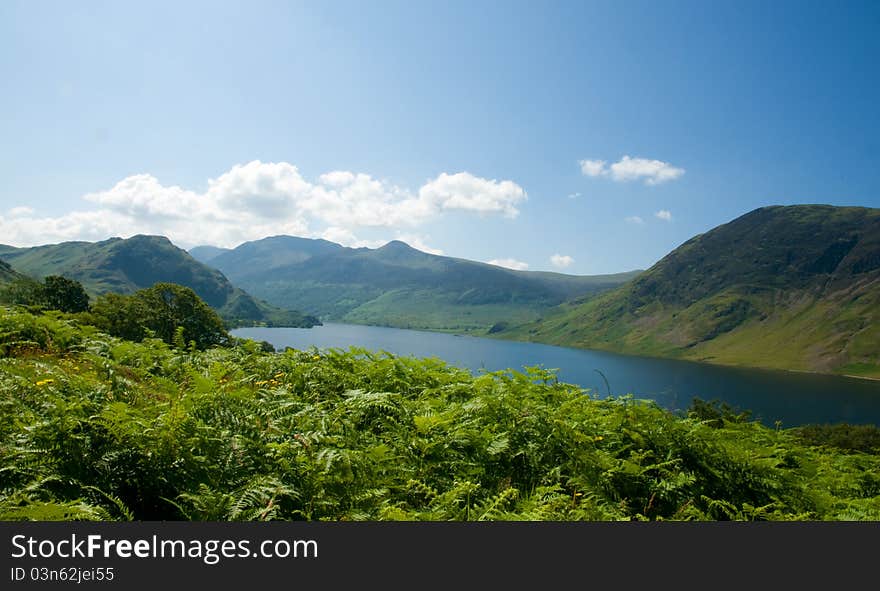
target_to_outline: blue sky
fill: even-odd
[[[880,4],[873,2],[248,2],[124,3],[0,2],[0,176],[0,243],[23,245],[162,232],[183,248],[205,243],[234,246],[244,240],[285,233],[325,237],[353,245],[377,245],[394,238],[457,257],[580,274],[605,273],[648,267],[688,238],[766,204],[818,203],[880,207],[880,35]]]

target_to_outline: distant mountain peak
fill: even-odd
[[[170,239],[165,236],[161,235],[141,234],[136,234],[123,241],[136,243],[139,242],[146,242],[168,244],[173,244]]]
[[[400,240],[395,239],[390,241],[378,249],[376,250],[383,251],[418,251],[414,248],[408,244]]]
[[[203,263],[207,263],[218,256],[230,250],[228,249],[210,245],[199,245],[188,250],[190,255],[197,260]]]

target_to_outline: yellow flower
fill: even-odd
[[[594,441],[601,441],[605,438],[602,436],[596,436],[594,439]]]
[[[284,376],[285,374],[282,372],[275,375],[274,376],[276,379]]]
[[[45,380],[40,380],[36,382],[36,386],[41,386],[54,383],[54,379],[43,379]]]

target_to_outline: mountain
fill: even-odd
[[[207,245],[193,247],[188,251],[191,256],[198,261],[203,263],[207,263],[221,254],[229,251],[230,249]]]
[[[540,321],[503,331],[499,336],[611,351],[674,357],[727,364],[880,377],[880,209],[819,205],[765,206],[689,240],[630,283],[594,299],[566,303]]]
[[[0,287],[5,288],[10,282],[29,279],[27,276],[15,270],[10,264],[3,260],[0,260]]]
[[[426,329],[485,332],[537,319],[547,310],[572,297],[593,295],[620,285],[635,276],[638,272],[593,276],[576,276],[554,273],[517,271],[473,261],[424,253],[400,241],[392,241],[380,248],[348,248],[332,242],[287,236],[275,236],[266,239],[245,243],[212,259],[210,263],[243,288],[277,306],[299,309],[325,320]]]
[[[316,323],[317,319],[304,316],[300,313],[274,307],[253,297],[235,286],[220,272],[201,263],[163,237],[139,235],[127,239],[113,238],[100,242],[71,242],[27,248],[22,248],[0,245],[0,256],[20,271],[37,278],[53,274],[59,274],[80,281],[89,293],[94,296],[110,292],[127,294],[152,285],[157,282],[171,282],[190,287],[231,325],[260,323],[289,326],[310,326]]]
[[[0,260],[0,284],[4,284],[19,278],[23,277],[20,273],[16,272],[6,261]]]
[[[313,256],[336,252],[345,249],[341,245],[321,239],[310,239],[281,235],[245,243],[232,250],[227,250],[211,260],[211,265],[221,270],[238,280],[261,274],[277,268],[302,262]]]

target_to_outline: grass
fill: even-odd
[[[385,293],[345,314],[341,320],[345,322],[438,331],[483,334],[502,318],[507,322],[519,324],[536,320],[545,308],[536,305],[499,303],[462,305],[458,303],[456,294],[445,293],[426,290],[401,289]]]

